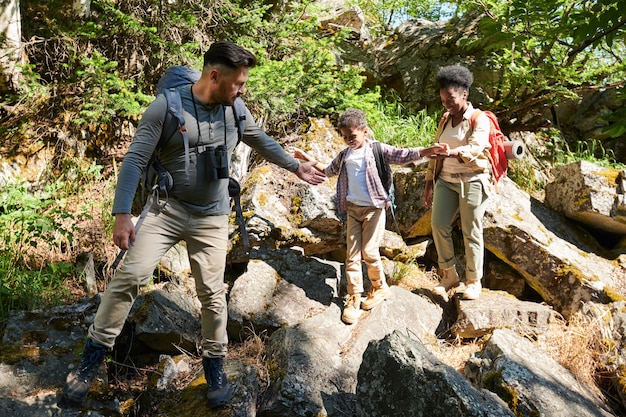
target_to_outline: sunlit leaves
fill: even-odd
[[[504,1],[486,0],[485,9],[499,11],[481,19],[480,37],[472,46],[485,48],[492,53],[493,65],[502,69],[501,104],[506,108],[537,106],[538,110],[543,106],[564,97],[573,96],[579,88],[600,88],[613,82],[622,82],[626,76],[624,64],[624,41],[626,37],[626,16],[620,11],[621,0],[603,0],[598,2],[589,0],[515,0]]]

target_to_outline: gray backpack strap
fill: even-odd
[[[250,248],[249,238],[246,227],[245,221],[243,217],[240,201],[240,195],[241,189],[240,185],[236,179],[229,177],[229,182],[228,187],[229,195],[233,200],[235,208],[236,216],[237,221],[239,225],[240,231],[242,235],[243,246],[246,248]]]
[[[183,136],[185,168],[185,185],[190,186],[190,167],[189,144],[188,133],[185,125],[185,121],[180,93],[177,88],[169,88],[164,90],[164,93],[167,100],[168,111],[178,122],[178,129]]]
[[[239,96],[235,101],[232,107],[234,117],[236,126],[238,131],[238,144],[242,140],[245,129],[246,115],[246,108],[245,104]]]
[[[135,225],[135,234],[137,234],[152,205],[154,201],[158,201],[159,197],[159,193],[158,184],[155,184],[150,193],[150,195],[145,205],[144,206],[139,218]],[[114,271],[117,268],[124,257],[126,250],[120,250],[116,258],[110,268]]]
[[[242,241],[243,245],[246,249],[250,247],[249,238],[246,227],[245,221],[243,217],[240,200],[240,196],[241,188],[239,182],[230,176],[228,189],[229,191],[229,195],[233,200],[237,220],[242,236]],[[243,134],[245,129],[246,115],[246,108],[242,99],[239,96],[232,105],[232,109],[234,118],[238,133],[238,140],[237,145],[243,138]]]

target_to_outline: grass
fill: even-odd
[[[425,110],[419,112],[414,114],[406,111],[401,104],[395,104],[397,105],[384,107],[381,105],[378,109],[378,115],[374,118],[375,122],[371,123],[370,127],[375,137],[378,141],[399,147],[409,147],[428,146],[434,142],[438,121],[427,114]]]
[[[74,266],[64,262],[50,264],[37,270],[30,270],[23,268],[15,267],[5,258],[0,258],[0,319],[6,318],[11,311],[24,310],[28,311],[40,308],[49,307],[64,303],[72,298],[70,289],[73,285],[67,285],[74,275]]]
[[[597,323],[598,319],[580,311],[570,316],[568,320],[558,319],[552,323],[551,329],[538,340],[538,345],[564,367],[571,371],[577,380],[583,383],[588,387],[600,398],[605,399],[599,386],[599,376],[598,372],[602,361],[600,357],[605,351],[602,341],[601,329],[605,327],[602,323]]]

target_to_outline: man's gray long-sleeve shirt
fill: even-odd
[[[222,105],[206,106],[196,100],[194,105],[189,85],[179,88],[181,96],[189,142],[190,174],[189,185],[185,185],[185,154],[182,135],[178,130],[159,151],[159,162],[172,174],[174,185],[168,196],[179,200],[190,212],[206,215],[222,215],[229,214],[231,210],[228,192],[228,179],[206,180],[204,159],[197,157],[209,146],[215,147],[226,144],[229,162],[233,151],[238,142],[238,133],[231,107]],[[119,174],[112,213],[130,213],[133,199],[141,176],[157,146],[162,130],[172,131],[171,126],[164,126],[167,103],[164,95],[159,95],[147,108],[138,126],[134,137],[124,158]],[[246,121],[242,141],[259,153],[262,157],[275,164],[292,172],[298,169],[299,163],[280,146],[277,142],[256,125],[250,112],[246,109]],[[167,118],[177,124],[176,118]]]

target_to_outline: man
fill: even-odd
[[[229,212],[228,177],[216,156],[225,147],[228,161],[238,141],[237,127],[231,107],[237,97],[244,93],[249,71],[256,63],[255,55],[231,42],[220,41],[212,44],[204,56],[203,71],[198,82],[180,88],[189,140],[189,151],[186,156],[181,133],[177,131],[159,152],[159,161],[172,176],[174,185],[166,200],[154,204],[143,223],[141,232],[136,234],[130,213],[132,200],[141,174],[154,151],[163,130],[172,131],[165,124],[167,108],[165,96],[160,94],[144,113],[120,170],[112,212],[115,216],[113,241],[120,249],[128,251],[124,262],[105,292],[90,330],[80,365],[68,375],[63,397],[79,403],[84,401],[107,350],[113,347],[140,288],[147,284],[158,262],[168,249],[182,239],[186,242],[192,273],[201,305],[202,361],[208,387],[207,398],[211,408],[223,405],[230,395],[230,387],[223,369],[223,362],[227,349],[227,312],[225,288],[223,281],[227,250]],[[292,172],[301,179],[311,184],[318,184],[326,178],[313,167],[313,163],[300,164],[255,124],[250,112],[246,110],[246,122],[242,140],[269,161]]]

